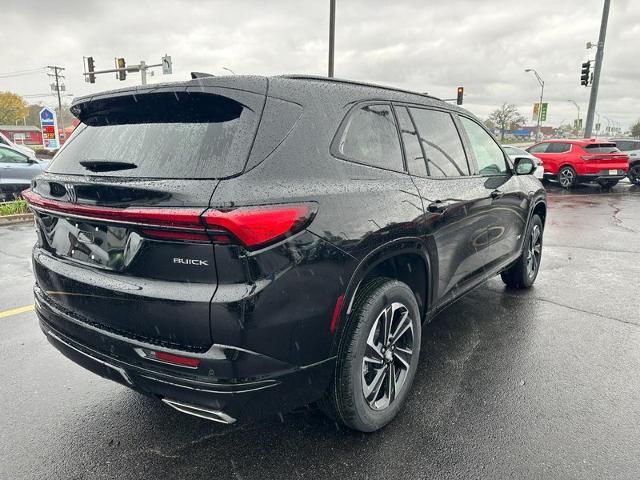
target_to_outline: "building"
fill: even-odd
[[[0,125],[0,130],[8,139],[17,144],[34,145],[43,145],[43,141],[42,134],[39,128],[34,126],[14,125]]]

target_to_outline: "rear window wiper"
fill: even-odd
[[[102,172],[111,171],[132,169],[137,168],[136,164],[129,162],[116,161],[106,160],[84,160],[79,162],[82,166],[88,170],[95,172]]]

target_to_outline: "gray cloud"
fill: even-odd
[[[527,117],[540,92],[535,78],[523,70],[532,66],[545,78],[550,125],[573,120],[576,108],[566,100],[575,99],[585,114],[590,90],[579,85],[580,63],[596,53],[585,49],[585,42],[597,40],[602,0],[483,1],[479,0],[419,1],[337,0],[336,76],[393,85],[452,98],[458,85],[465,85],[465,107],[483,118],[501,102],[515,103]],[[158,72],[150,82],[186,79],[191,70],[223,74],[226,66],[239,73],[271,74],[288,73],[326,74],[328,17],[328,1],[257,0],[219,1],[159,1],[148,2],[112,0],[105,2],[56,1],[56,7],[43,15],[42,2],[32,0],[3,5],[3,26],[0,37],[3,49],[0,73],[54,64],[67,67],[67,90],[76,95],[139,83],[139,76],[132,73],[124,83],[109,75],[99,77],[95,85],[85,84],[82,75],[82,56],[94,55],[98,69],[112,67],[114,56],[124,56],[130,64],[142,59],[158,63],[162,54],[170,53],[174,60],[174,74],[166,78]],[[640,1],[614,0],[611,11],[598,110],[601,114],[626,126],[640,117],[640,71],[637,48],[640,31]],[[26,94],[48,92],[48,80],[44,73],[12,78],[0,78],[0,89]]]

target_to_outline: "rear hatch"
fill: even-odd
[[[254,82],[252,92],[212,84],[188,84],[123,92],[78,101],[71,109],[82,122],[51,164],[46,174],[36,180],[25,196],[36,216],[38,243],[34,253],[34,271],[37,283],[36,291],[49,303],[78,319],[135,339],[187,350],[204,350],[212,344],[209,317],[209,304],[217,285],[214,244],[226,238],[224,232],[206,225],[201,215],[207,210],[211,196],[220,179],[238,175],[244,169],[258,125],[265,98],[266,83]]]
[[[625,174],[628,169],[628,162],[629,158],[627,154],[621,152],[613,142],[602,142],[589,144],[582,147],[585,154],[581,156],[589,173],[596,174],[607,174],[616,175]]]

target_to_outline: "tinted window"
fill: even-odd
[[[527,149],[528,152],[533,153],[544,153],[546,152],[549,145],[549,143],[541,143],[536,145],[535,145]]]
[[[26,156],[19,153],[11,149],[7,148],[0,147],[0,163],[28,163],[28,159]]]
[[[449,113],[432,110],[412,108],[409,109],[418,129],[420,141],[425,152],[428,174],[433,177],[456,177],[470,174],[461,140],[452,117]]]
[[[406,107],[396,107],[396,112],[404,146],[406,159],[409,172],[413,175],[422,176],[426,176],[427,172],[423,154],[415,127],[407,110]]]
[[[402,158],[395,120],[389,105],[369,105],[359,109],[352,113],[342,134],[338,149],[339,153],[347,158],[355,161],[377,167],[402,171]]]
[[[478,165],[480,175],[488,176],[495,175],[506,175],[507,169],[504,154],[498,145],[488,133],[479,125],[473,121],[465,117],[460,117],[462,123],[469,138],[470,144]]]
[[[112,99],[101,109],[100,105],[92,106],[93,112],[79,112],[84,123],[78,127],[71,138],[52,163],[48,171],[55,173],[86,174],[90,172],[80,165],[80,161],[111,161],[132,163],[136,165],[134,169],[107,171],[100,175],[157,178],[219,178],[237,173],[243,169],[255,131],[257,117],[252,110],[231,99],[217,95],[174,93],[169,94],[147,94],[138,96],[135,101],[128,97]]]
[[[620,151],[614,143],[601,143],[597,144],[591,144],[584,147],[588,152],[593,153],[615,153]]]
[[[567,143],[553,142],[554,143],[550,143],[546,151],[546,153],[563,153],[567,152],[571,149],[571,145]]]

